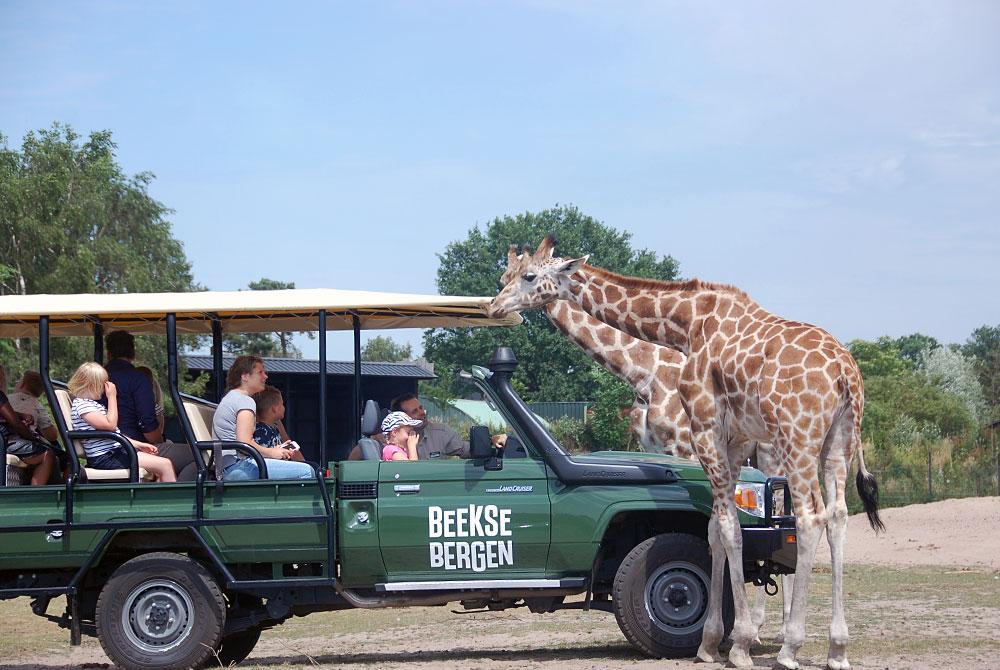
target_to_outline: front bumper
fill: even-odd
[[[791,498],[788,492],[787,480],[783,477],[771,477],[765,481],[765,515],[758,525],[742,527],[744,566],[751,565],[768,568],[768,572],[775,574],[789,574],[795,571],[797,560],[797,540],[794,517],[791,508]],[[774,514],[774,495],[779,490],[783,493],[781,501],[782,514]]]

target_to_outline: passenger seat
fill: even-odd
[[[370,399],[366,401],[361,420],[361,432],[363,436],[359,441],[357,445],[362,460],[380,460],[383,446],[371,436],[380,431],[380,419],[381,415],[379,405],[375,400]]]

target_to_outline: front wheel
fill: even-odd
[[[98,637],[107,655],[116,665],[125,670],[158,670],[199,667],[219,646],[225,621],[225,602],[215,579],[199,564],[184,556],[163,551],[137,557],[125,563],[116,570],[100,592],[96,608],[96,624]]]
[[[259,640],[262,631],[258,628],[252,628],[247,630],[227,635],[222,638],[221,645],[215,655],[210,658],[206,667],[211,667],[217,663],[224,668],[228,668],[241,662],[249,656]]]
[[[711,557],[707,541],[695,536],[679,533],[668,533],[651,538],[639,544],[626,556],[618,570],[613,587],[613,609],[620,628],[630,642],[648,656],[676,658],[695,655],[700,644],[707,615],[711,583]],[[731,632],[735,616],[731,590],[727,574],[723,594],[723,619],[726,636]]]

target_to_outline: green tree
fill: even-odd
[[[234,333],[223,336],[223,347],[226,352],[239,355],[253,355],[266,357],[301,358],[301,351],[292,343],[293,332],[268,332],[264,333]],[[284,282],[265,278],[255,281],[250,281],[247,287],[251,290],[259,291],[295,289],[295,282]],[[315,337],[315,333],[307,332],[307,336],[311,339]]]
[[[408,360],[412,360],[412,346],[409,344],[399,344],[390,337],[382,336],[374,336],[368,340],[362,350],[361,355],[362,361],[396,362]]]
[[[116,161],[116,145],[109,131],[97,131],[84,140],[68,126],[55,124],[51,128],[25,134],[20,149],[9,148],[6,136],[0,137],[0,294],[161,292],[198,290],[180,242],[174,238],[168,216],[172,211],[149,195],[148,188],[154,177],[149,171],[128,176]],[[53,338],[51,349],[51,369],[54,377],[65,379],[78,364],[93,357],[92,342],[86,338]],[[26,369],[37,369],[37,340],[27,339],[0,343],[0,362],[5,363],[12,378]],[[156,370],[165,370],[165,356],[161,344],[158,356],[144,360]]]
[[[49,129],[26,133],[20,152],[9,148],[5,137],[0,137],[0,257],[7,269],[0,273],[0,294],[186,291],[196,288],[181,243],[172,236],[168,208],[150,196],[147,189],[154,176],[148,171],[128,177],[116,162],[116,146],[109,131],[94,132],[84,143],[70,127],[56,124]]]
[[[635,399],[634,390],[625,382],[612,375],[596,364],[591,364],[590,373],[594,389],[594,400],[587,427],[587,437],[591,447],[596,450],[634,450],[638,448],[635,437],[630,428],[628,414]]]
[[[903,357],[897,343],[890,338],[883,336],[876,341],[856,340],[849,343],[848,348],[858,364],[863,377],[867,380],[874,377],[897,376],[912,370],[913,366]]]
[[[535,247],[546,234],[554,234],[558,240],[558,254],[574,256],[590,254],[590,263],[624,274],[664,280],[677,279],[678,263],[669,256],[659,256],[651,250],[632,248],[630,233],[619,231],[584,214],[572,206],[558,206],[541,212],[496,218],[483,228],[473,227],[466,239],[448,244],[440,258],[437,280],[438,290],[445,295],[491,295],[497,292],[499,278],[505,268],[508,245],[528,243]],[[514,381],[524,385],[526,400],[575,401],[592,399],[595,393],[590,360],[583,352],[550,324],[541,309],[523,313],[525,324],[511,329],[453,329],[426,331],[424,337],[424,351],[444,383],[451,383],[457,371],[474,364],[483,365],[499,345],[512,346],[520,362]],[[464,388],[454,385],[453,392],[462,393]]]
[[[910,335],[898,338],[894,342],[902,358],[910,363],[911,366],[918,367],[922,362],[922,354],[927,350],[933,350],[939,348],[941,345],[935,338],[918,333],[915,333]]]

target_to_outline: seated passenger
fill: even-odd
[[[145,438],[153,437],[152,443],[156,445],[160,455],[171,461],[178,481],[182,482],[195,481],[197,474],[197,464],[190,446],[185,443],[176,443],[164,436],[165,418],[165,413],[162,390],[152,370],[146,366],[138,366],[133,369],[145,378],[152,391],[152,409],[155,419],[154,428],[151,434],[142,433]],[[128,437],[133,437],[126,428],[122,428],[122,432]],[[120,411],[122,404],[121,391],[119,387],[119,405]],[[141,401],[137,400],[136,407],[140,406]],[[109,377],[113,377],[110,370]]]
[[[136,357],[135,337],[130,333],[122,330],[114,330],[106,336],[105,341],[108,360],[106,368],[109,379],[117,387],[118,427],[123,435],[131,440],[149,443],[157,447],[159,455],[170,460],[178,481],[193,481],[197,475],[197,467],[193,450],[186,444],[178,444],[164,440],[163,429],[162,393],[156,394],[159,386],[151,372],[145,373],[134,365]],[[157,414],[157,405],[161,410]]]
[[[73,431],[92,431],[97,430],[119,432],[117,425],[118,419],[117,394],[116,386],[108,380],[107,372],[99,363],[88,362],[81,365],[74,373],[67,384],[72,400],[71,413]],[[93,438],[82,440],[88,467],[103,470],[126,469],[130,466],[129,454],[123,446],[111,438]],[[170,460],[157,455],[157,446],[127,437],[138,452],[138,465],[154,475],[158,482],[176,482],[174,470]],[[97,401],[103,395],[107,396],[107,409]]]
[[[33,434],[33,440],[47,448],[58,461],[58,470],[68,475],[68,459],[65,452],[58,446],[59,436],[49,413],[39,400],[40,396],[45,392],[43,380],[38,372],[29,370],[25,372],[15,386],[14,392],[8,395],[8,399],[13,409],[24,417],[30,417],[29,428]],[[55,476],[47,483],[56,483],[60,477]]]
[[[412,418],[405,413],[400,411],[388,413],[382,423],[381,427],[386,443],[382,450],[382,460],[388,461],[405,460],[418,461],[417,445],[421,437],[413,429],[421,425],[421,421]]]
[[[314,477],[314,471],[309,464],[292,461],[294,450],[280,447],[269,447],[256,443],[253,437],[256,426],[256,405],[252,395],[265,390],[267,375],[261,358],[254,356],[240,356],[235,360],[227,374],[227,392],[216,409],[213,420],[213,440],[242,442],[254,448],[267,460],[268,479],[308,479]],[[250,480],[259,478],[259,469],[254,460],[234,450],[224,450],[222,467],[224,480]]]
[[[253,397],[257,410],[257,421],[253,437],[254,441],[262,446],[288,449],[292,451],[292,460],[304,461],[299,445],[290,439],[282,423],[285,415],[285,406],[280,390],[272,386],[267,386],[263,391],[256,393]]]
[[[33,422],[30,416],[20,414],[13,409],[4,391],[0,388],[0,439],[4,440],[8,453],[16,456],[27,465],[32,466],[31,485],[41,485],[48,484],[57,460],[51,449],[43,441],[37,440],[28,425]]]

